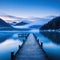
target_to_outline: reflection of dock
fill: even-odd
[[[26,34],[18,34],[18,37],[26,37],[28,35]]]
[[[47,60],[46,54],[44,52],[42,48],[43,44],[42,42],[40,46],[38,39],[37,41],[36,38],[34,34],[30,34],[26,40],[25,42],[24,40],[24,43],[21,48],[19,45],[19,49],[15,55],[14,55],[12,51],[11,56],[12,60]]]

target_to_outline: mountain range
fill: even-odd
[[[0,18],[7,22],[7,23],[18,22],[22,21],[22,18],[14,16],[8,15],[0,15]]]
[[[0,30],[12,30],[14,28],[9,24],[4,21],[4,20],[0,19]]]
[[[9,31],[13,30],[18,31],[22,30],[22,31],[26,30],[25,31],[30,29],[21,28],[23,29],[17,28],[15,28],[8,23],[4,21],[4,20],[0,18],[0,31]]]
[[[32,18],[19,18],[20,17],[10,16],[10,15],[6,15],[6,16],[4,15],[3,17],[0,17],[1,19],[0,19],[0,30],[30,30],[30,29],[39,29],[40,27],[42,28],[44,25],[47,24],[49,21],[51,21],[52,19],[55,18],[55,16],[48,16],[49,17],[39,18],[39,17],[32,17]],[[9,20],[8,19],[6,20],[6,18],[9,18]],[[5,16],[5,19],[4,19]],[[41,27],[42,26],[42,27]]]
[[[5,20],[0,19],[0,27],[11,27],[11,25],[10,25],[4,21]]]
[[[24,21],[18,23],[15,25],[20,26],[25,25],[29,23],[25,22],[22,22]]]
[[[41,30],[47,30],[52,29],[53,30],[60,29],[60,16],[55,18],[54,18],[50,21],[42,26],[40,29]]]

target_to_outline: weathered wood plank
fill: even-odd
[[[35,38],[33,34],[30,34],[27,39],[23,46],[20,50],[15,57],[15,60],[47,60],[47,59],[44,53],[37,42],[36,42]]]

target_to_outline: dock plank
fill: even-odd
[[[44,53],[36,41],[34,35],[32,34],[30,34],[27,39],[25,43],[21,49],[17,54],[15,58],[15,60],[47,60],[47,58],[46,58]]]

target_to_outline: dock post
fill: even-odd
[[[43,42],[41,42],[41,49],[43,46]]]
[[[27,36],[25,36],[26,38],[27,40]]]
[[[25,40],[23,40],[23,45],[25,42]]]
[[[19,49],[21,49],[21,46],[19,44]]]
[[[25,35],[26,40],[27,39],[27,35]]]
[[[39,44],[39,39],[37,39],[37,40]]]
[[[11,60],[14,60],[14,52],[11,52]]]
[[[26,38],[27,40],[28,35],[27,33]]]
[[[36,34],[33,34],[35,38],[36,39],[38,38],[34,35]]]
[[[37,39],[38,45],[41,46],[39,40],[40,39]]]

